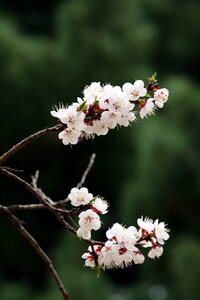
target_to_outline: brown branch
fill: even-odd
[[[63,126],[61,124],[48,128],[44,129],[35,133],[24,139],[17,144],[15,145],[1,156],[0,159],[0,165],[4,162],[5,162],[7,158],[8,158],[18,151],[23,148],[28,144],[37,139],[49,133],[50,132],[58,131]]]
[[[64,223],[63,220],[64,219],[63,215],[69,215],[69,212],[66,210],[60,209],[51,205],[43,196],[43,195],[33,188],[31,185],[21,178],[5,169],[2,167],[0,167],[0,172],[9,178],[13,179],[15,181],[21,185],[36,197],[39,201],[44,207],[52,212],[53,212],[56,217],[64,226],[67,229],[73,233],[76,234],[76,230],[67,223],[66,220]]]
[[[85,182],[88,175],[93,166],[95,161],[96,155],[97,154],[93,153],[90,158],[90,160],[87,167],[84,172],[82,176],[81,181],[78,183],[76,187],[79,188],[81,188]]]
[[[23,205],[17,204],[13,204],[15,205],[11,205],[7,206],[8,208],[14,212],[18,211],[22,211],[33,210],[46,209],[43,204],[27,204]]]
[[[43,209],[49,209],[49,205],[48,208],[43,204],[42,203],[38,204],[23,204],[25,205],[17,204],[6,206],[10,209],[15,212],[18,211],[38,210]],[[56,204],[52,205],[51,206],[51,207],[53,210],[66,216],[72,215],[76,215],[82,211],[83,210],[82,206],[81,208],[74,208],[70,210],[68,210],[57,208],[57,204],[58,203],[54,202]]]
[[[24,180],[15,174],[14,174],[7,170],[2,167],[0,167],[0,172],[7,177],[12,179],[17,182],[24,187],[36,197],[39,201],[41,203],[47,208],[51,210],[53,209],[52,207],[40,193],[36,190],[28,183]]]
[[[26,229],[23,225],[21,221],[14,215],[13,211],[22,210],[48,209],[53,213],[61,224],[69,231],[76,235],[76,231],[69,223],[65,221],[65,215],[69,216],[77,213],[78,209],[66,210],[58,207],[60,206],[64,208],[64,204],[69,200],[67,198],[63,201],[55,202],[48,197],[37,185],[38,180],[39,176],[39,171],[36,171],[35,175],[32,178],[32,185],[27,182],[15,174],[13,173],[18,173],[20,171],[6,167],[0,166],[0,172],[7,177],[15,181],[21,185],[31,193],[39,200],[40,204],[16,205],[11,205],[7,207],[0,205],[0,213],[4,213],[12,223],[16,229],[20,232],[22,236],[27,239],[34,249],[35,251],[41,258],[46,265],[52,277],[63,296],[63,300],[68,300],[69,296],[64,287],[51,261],[44,251],[43,251],[38,243]],[[14,146],[0,157],[0,165],[4,162],[11,156],[18,151],[33,141],[46,134],[50,132],[56,131],[60,129],[63,125],[58,125],[53,127],[42,130],[26,138]],[[89,163],[82,176],[81,181],[77,184],[77,188],[81,188],[84,184],[89,172],[93,166],[96,154],[92,154]],[[89,240],[83,240],[87,243],[94,249],[93,244],[105,244],[97,241]]]
[[[45,252],[42,249],[39,244],[27,230],[22,224],[22,222],[14,215],[10,209],[1,205],[0,206],[0,212],[6,215],[13,225],[20,233],[31,245],[34,249],[35,251],[40,257],[43,261],[47,267],[50,273],[52,278],[60,291],[63,297],[63,300],[69,300],[69,296],[67,292],[64,287],[64,286],[55,269],[52,262]]]
[[[13,210],[13,211],[17,210],[38,209],[44,208],[49,210],[54,213],[54,214],[60,223],[69,231],[76,235],[76,231],[70,224],[65,221],[64,216],[65,215],[69,215],[75,213],[76,209],[69,210],[69,211],[55,207],[50,204],[44,199],[43,199],[41,194],[36,191],[32,186],[21,178],[16,175],[11,173],[7,170],[6,170],[2,167],[0,167],[0,172],[9,178],[10,178],[17,182],[24,187],[36,197],[40,202],[40,204],[17,205],[12,205],[6,208]],[[103,242],[91,240],[86,240],[82,239],[86,242],[90,244],[93,243],[94,245],[97,244],[102,245],[105,243]],[[55,204],[57,204],[56,201]]]

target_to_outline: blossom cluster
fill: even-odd
[[[145,258],[144,254],[142,253],[141,248],[149,248],[148,257],[153,259],[157,257],[158,258],[162,255],[163,251],[163,245],[169,237],[168,229],[165,226],[164,222],[158,222],[158,220],[154,221],[147,218],[145,219],[139,218],[137,222],[139,226],[139,229],[133,226],[127,228],[116,222],[106,233],[107,241],[102,245],[96,245],[88,248],[88,252],[83,254],[82,257],[85,261],[85,266],[88,266],[92,268],[99,267],[104,269],[117,268],[123,268],[129,266],[133,264],[141,264],[144,262]]]
[[[70,200],[72,205],[76,207],[81,206],[85,206],[89,209],[82,211],[79,215],[79,223],[80,227],[77,231],[77,236],[84,239],[90,239],[91,237],[91,230],[97,230],[101,227],[101,223],[99,215],[101,214],[105,214],[107,213],[108,203],[104,200],[98,197],[93,197],[93,194],[89,193],[87,188],[84,187],[79,189],[77,188],[73,188],[68,196],[69,200]]]
[[[164,242],[169,239],[169,232],[164,222],[154,221],[148,218],[141,218],[137,219],[138,229],[134,226],[126,227],[118,223],[113,224],[111,228],[106,231],[107,242],[91,242],[87,252],[82,255],[82,258],[85,259],[85,267],[108,269],[113,268],[123,268],[135,264],[143,264],[145,257],[140,248],[149,248],[148,255],[149,258],[158,258],[162,255]],[[101,227],[100,214],[107,214],[108,202],[99,197],[95,197],[89,192],[87,188],[84,187],[80,189],[74,187],[68,196],[73,206],[81,208],[81,211],[79,215],[79,227],[77,231],[77,236],[86,240],[91,240],[91,230],[97,230]]]
[[[51,111],[51,115],[58,118],[59,122],[63,125],[59,137],[65,145],[72,144],[77,144],[79,140],[85,137],[87,138],[102,135],[106,135],[110,129],[114,129],[118,126],[128,127],[134,120],[135,122],[138,114],[142,119],[145,117],[154,114],[156,109],[163,108],[165,102],[168,100],[169,92],[166,88],[161,88],[158,84],[155,73],[150,79],[146,87],[142,80],[137,80],[133,83],[126,82],[122,87],[109,84],[102,85],[100,82],[94,82],[84,88],[83,98],[77,98],[77,101],[66,107],[62,104],[56,109]]]

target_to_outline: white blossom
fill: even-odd
[[[163,251],[163,247],[161,246],[155,246],[149,251],[148,256],[148,257],[154,259],[156,257],[158,258],[162,255]]]
[[[169,233],[168,235],[169,230],[165,227],[165,223],[163,222],[158,223],[158,221],[157,219],[154,223],[155,231],[155,236],[159,244],[163,245],[165,241],[169,239]]]
[[[154,94],[155,103],[157,107],[162,108],[163,108],[164,104],[165,103],[167,102],[169,95],[169,91],[165,88],[161,88],[163,89],[158,89]]]
[[[126,93],[129,100],[134,101],[138,100],[140,97],[144,97],[145,96],[147,92],[146,88],[144,88],[144,82],[142,80],[138,80],[133,83],[135,84],[132,84],[128,82],[123,85],[122,90]]]
[[[133,252],[125,248],[121,248],[119,251],[119,256],[117,258],[116,265],[121,268],[127,267],[131,265],[133,261]]]
[[[50,112],[52,116],[58,118],[59,120],[63,118],[62,117],[66,114],[67,110],[67,108],[63,107],[65,106],[61,104],[59,108],[56,107],[55,109]]]
[[[121,89],[119,86],[114,86],[116,87],[113,87],[112,93],[109,97],[107,104],[107,108],[110,112],[114,112],[119,111],[117,112],[123,113],[124,111],[128,112],[126,111],[133,109],[134,105],[129,102],[126,95]]]
[[[119,249],[120,249],[119,245],[116,244],[111,241],[107,241],[102,249],[100,254],[99,257],[99,264],[105,268],[109,269],[112,268],[116,267],[117,263],[118,265],[119,253]]]
[[[133,256],[133,260],[135,264],[140,264],[144,263],[145,258],[143,254],[139,251],[135,252],[134,252]]]
[[[61,139],[64,145],[72,144],[73,145],[78,143],[79,139],[79,138],[81,135],[81,131],[80,131],[76,129],[71,128],[67,128],[65,129],[59,133],[58,137],[60,138],[58,139]]]
[[[149,116],[147,115],[151,115],[154,114],[155,106],[154,102],[154,98],[149,98],[146,102],[146,99],[140,110],[140,116],[143,120],[143,118]]]
[[[122,117],[121,116],[120,112],[116,111],[113,112],[109,111],[104,111],[101,116],[101,121],[105,124],[106,124],[108,128],[113,129],[116,127],[118,122],[117,123],[118,118]]]
[[[79,224],[80,226],[78,230],[77,231],[77,236],[84,239],[90,239],[91,237],[91,230],[98,230],[101,226],[101,222],[98,214],[93,211],[92,209],[87,209],[89,210],[84,211],[79,214]]]
[[[93,133],[97,134],[98,136],[102,135],[106,135],[107,134],[109,129],[106,122],[104,121],[99,120],[95,120],[94,122],[93,120],[93,125],[92,130],[93,128]]]
[[[135,112],[124,112],[124,113],[119,115],[117,118],[117,123],[121,126],[127,127],[129,126],[131,122],[135,121],[136,117],[134,113]]]
[[[70,106],[66,109],[65,113],[62,113],[62,117],[61,115],[60,119],[63,124],[66,124],[69,129],[76,129],[80,131],[84,129],[84,122],[85,114],[82,112],[78,112],[76,108],[72,106]]]
[[[99,104],[102,109],[108,109],[108,105],[109,101],[110,98],[113,93],[113,86],[109,84],[107,84],[103,86],[102,91],[102,92],[101,96],[99,100]]]
[[[82,238],[87,240],[91,238],[91,229],[86,226],[80,226],[76,233],[79,238]]]
[[[88,87],[87,85],[83,92],[84,96],[84,100],[86,100],[88,104],[93,104],[95,100],[97,100],[101,98],[102,94],[102,87],[100,83],[101,82],[95,82],[91,83]]]
[[[124,228],[121,224],[117,223],[115,223],[110,229],[106,231],[106,235],[109,240],[114,240],[120,243],[121,242],[123,241]]]
[[[83,259],[85,259],[85,266],[87,266],[93,268],[95,267],[95,263],[94,256],[92,253],[84,253],[82,256]]]
[[[138,250],[136,246],[135,245],[138,238],[138,233],[137,229],[133,226],[131,226],[127,228],[124,228],[122,242],[125,248],[131,251],[136,251]]]
[[[72,188],[69,195],[68,196],[69,200],[70,200],[72,205],[77,207],[78,206],[83,205],[87,205],[93,198],[93,194],[88,192],[88,189],[84,187],[83,187],[79,189],[77,188]]]
[[[138,226],[142,229],[148,232],[149,233],[153,231],[154,229],[154,223],[152,219],[148,218],[147,217],[143,219],[143,217],[139,218],[138,217],[137,222]]]
[[[101,227],[101,223],[99,215],[92,210],[93,209],[89,209],[85,211],[84,211],[79,214],[79,223],[80,227],[84,227],[90,230],[97,230]]]
[[[105,214],[109,211],[107,211],[108,207],[108,205],[107,201],[103,200],[102,199],[97,197],[93,203],[92,204],[92,209],[96,209],[94,210],[98,213]]]

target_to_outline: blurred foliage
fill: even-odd
[[[157,70],[161,86],[166,86],[170,91],[170,99],[165,108],[147,120],[137,122],[130,128],[124,128],[110,132],[107,136],[80,143],[72,148],[63,146],[54,134],[34,143],[8,161],[8,165],[25,170],[23,177],[30,181],[30,176],[39,168],[41,172],[39,183],[49,195],[56,200],[63,199],[80,178],[92,152],[97,152],[96,162],[87,180],[87,185],[91,192],[104,196],[110,202],[110,210],[108,216],[104,216],[104,230],[116,220],[127,225],[136,224],[136,219],[143,214],[162,220],[166,220],[172,232],[171,240],[166,245],[164,254],[159,261],[147,261],[143,266],[134,266],[127,270],[115,270],[100,274],[100,279],[96,279],[93,271],[83,267],[82,254],[86,250],[86,245],[62,231],[52,215],[43,212],[18,214],[29,224],[28,228],[38,240],[53,260],[73,300],[86,299],[107,300],[145,300],[200,299],[200,293],[198,281],[200,268],[199,263],[200,244],[199,235],[200,225],[198,221],[200,168],[199,161],[199,133],[200,107],[199,69],[200,29],[199,25],[200,3],[196,1],[128,0],[94,1],[90,0],[58,1],[8,1],[0,1],[1,14],[0,25],[0,86],[1,94],[0,107],[1,115],[0,124],[1,138],[0,149],[1,153],[25,136],[42,128],[53,125],[55,120],[49,114],[51,107],[59,102],[70,103],[80,96],[84,86],[92,81],[108,82],[119,85],[137,78],[144,79]],[[27,243],[19,235],[5,219],[1,217],[0,246],[0,298],[4,300],[15,300],[28,299],[33,300],[60,299],[59,293],[50,279],[45,267]],[[14,183],[1,177],[1,203],[31,203],[34,199]],[[104,239],[103,232],[96,237]]]

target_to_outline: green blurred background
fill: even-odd
[[[200,2],[192,0],[153,0],[114,0],[106,1],[78,0],[20,1],[0,0],[0,132],[1,136],[0,149],[2,153],[22,138],[38,130],[55,124],[55,119],[50,116],[51,107],[61,101],[66,104],[76,100],[86,84],[94,81],[109,82],[114,85],[121,85],[125,82],[140,79],[146,80],[148,76],[157,71],[161,86],[166,87],[170,90],[170,98],[163,110],[158,111],[156,115],[145,120],[136,122],[132,127],[113,130],[106,136],[84,141],[73,147],[62,146],[55,133],[42,138],[8,160],[7,165],[25,170],[23,176],[28,181],[37,168],[41,172],[39,184],[55,200],[63,199],[79,180],[93,151],[97,154],[96,162],[87,180],[86,184],[92,193],[104,196],[110,203],[109,215],[103,216],[103,225],[101,233],[96,233],[95,238],[104,239],[105,230],[116,221],[129,225],[136,225],[136,219],[142,215],[166,221],[171,231],[171,238],[164,248],[164,255],[158,260],[154,261],[147,259],[144,265],[132,267],[128,269],[103,272],[98,280],[93,271],[83,267],[81,256],[86,250],[86,245],[64,231],[52,215],[46,212],[18,213],[19,217],[25,220],[28,229],[36,237],[53,261],[63,281],[73,300],[145,300],[200,299],[200,259],[199,184],[200,178],[199,149],[200,90],[199,85],[200,49]],[[29,245],[1,215],[0,220],[0,300],[56,300],[61,298],[45,267]],[[36,200],[16,184],[1,176],[1,204],[30,203]]]

